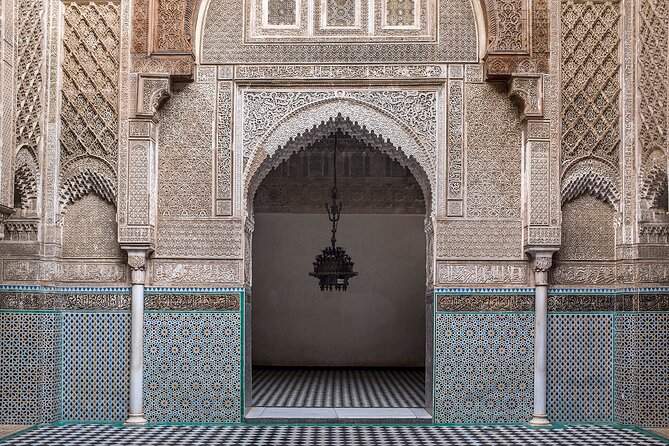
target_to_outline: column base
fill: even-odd
[[[126,425],[139,426],[146,425],[148,422],[144,416],[143,412],[139,414],[129,414],[129,416],[127,420],[126,420],[124,424]]]
[[[534,414],[533,417],[529,423],[530,426],[537,427],[551,427],[551,423],[548,420],[547,415],[543,414],[537,415],[539,414]]]

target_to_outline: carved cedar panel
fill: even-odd
[[[245,12],[245,3],[240,0],[212,0],[209,5],[203,30],[202,59],[203,63],[308,63],[331,62],[344,63],[393,62],[435,62],[436,57],[439,61],[478,62],[478,44],[474,10],[470,0],[452,0],[436,2],[436,11],[428,11],[428,0],[407,0],[400,2],[393,0],[375,1],[377,11],[373,19],[378,33],[377,40],[395,40],[381,46],[369,41],[352,45],[341,42],[370,37],[362,34],[361,27],[339,28],[334,35],[331,28],[321,35],[308,36],[305,23],[309,20],[305,13],[300,22],[300,30],[294,25],[277,24],[280,29],[263,29],[262,0],[248,1],[249,10]],[[400,26],[406,21],[399,19],[398,9],[392,5],[401,3],[414,6],[418,4],[418,15],[425,21],[416,29],[412,26]],[[295,42],[296,35],[301,38],[329,40],[318,45],[305,45]],[[404,38],[430,40],[419,45],[397,41]],[[381,11],[385,2],[392,3],[384,20]],[[269,0],[273,4],[290,4],[290,1]],[[369,5],[363,0],[360,11],[365,11]],[[336,0],[337,5],[355,3]],[[306,10],[307,0],[302,0],[302,9]],[[253,45],[246,44],[250,38],[254,38]],[[273,23],[282,23],[286,21],[277,19]],[[348,18],[340,22],[351,22]],[[428,18],[435,23],[427,23]],[[391,24],[397,24],[396,30]],[[270,31],[274,37],[268,37]],[[315,10],[322,9],[318,5]],[[313,1],[320,4],[320,0]]]

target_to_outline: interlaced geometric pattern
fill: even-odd
[[[524,426],[414,426],[326,425],[322,426],[292,425],[185,426],[174,426],[126,427],[110,425],[61,425],[40,427],[8,440],[6,445],[23,446],[118,446],[122,445],[163,446],[181,446],[204,445],[231,446],[249,445],[262,446],[465,446],[469,445],[546,446],[663,446],[665,442],[633,429],[602,425],[575,425],[554,429],[534,429]]]
[[[356,0],[326,0],[326,26],[333,26],[350,27],[356,25]]]
[[[591,195],[585,194],[563,205],[562,210],[563,244],[557,258],[561,260],[613,260],[615,256],[615,209],[610,205]]]
[[[531,314],[457,314],[441,313],[436,315],[435,338],[434,422],[438,423],[523,423],[531,418],[533,391],[533,318]]]
[[[668,94],[667,78],[669,59],[669,3],[665,0],[644,0],[640,3],[639,16],[640,20],[639,33],[639,86],[638,90],[639,98],[639,114],[641,127],[639,133],[644,159],[656,148],[666,150],[668,125],[667,106]]]
[[[669,419],[669,407],[667,396],[669,392],[669,313],[649,313],[624,313],[616,315],[615,336],[616,422],[623,424],[632,424],[650,427],[666,427]]]
[[[669,418],[669,401],[667,397],[669,393],[669,314],[640,313],[638,317],[639,349],[639,425],[650,427],[667,427]]]
[[[126,313],[99,312],[97,313],[64,313],[63,318],[63,419],[69,421],[122,421],[128,415],[129,375],[130,315]]]
[[[549,420],[557,422],[613,422],[613,314],[551,314],[548,318],[548,359],[547,380],[548,392],[547,399]]]
[[[120,4],[116,2],[90,3],[67,2],[64,6],[64,25],[62,70],[63,76],[61,118],[61,162],[64,167],[73,159],[85,156],[95,156],[103,159],[115,170],[117,162],[118,142],[118,90],[119,68],[120,16]]]
[[[43,63],[43,39],[42,18],[44,7],[42,0],[21,0],[17,2],[18,8],[16,17],[17,23],[16,35],[17,39],[16,70],[17,81],[16,90],[16,139],[17,147],[28,145],[37,154],[37,141],[41,134],[39,123],[42,106],[40,98],[43,87],[41,71]]]
[[[623,424],[639,424],[639,355],[638,332],[638,313],[623,313],[615,315],[615,422]]]
[[[386,2],[386,23],[390,26],[414,26],[416,21],[415,12],[416,0],[381,0]]]
[[[619,50],[620,39],[619,32],[620,6],[616,0],[609,0],[602,2],[585,2],[570,0],[563,0],[562,5],[562,141],[562,163],[565,168],[575,160],[590,156],[596,156],[609,162],[612,167],[617,168],[620,137],[619,112],[620,73]]]
[[[281,26],[292,25],[296,24],[297,0],[267,0],[267,24],[274,26]]]
[[[145,409],[147,420],[163,422],[208,422],[225,423],[241,421],[241,319],[239,313],[175,313],[148,313],[145,317],[144,385]]]

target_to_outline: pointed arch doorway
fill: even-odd
[[[426,210],[430,208],[430,189],[425,174],[418,181],[413,172],[423,173],[421,166],[385,140],[381,149],[350,131],[351,121],[339,116],[322,124],[319,135],[299,148],[286,146],[258,166],[260,181],[254,177],[249,188],[249,206],[254,216],[252,305],[247,306],[248,335],[252,342],[247,342],[246,389],[247,418],[282,418],[280,408],[287,414],[322,415],[315,418],[347,418],[341,414],[370,414],[372,419],[383,413],[389,418],[428,420],[432,399],[432,309],[425,301],[426,265],[430,265],[430,249],[426,250]],[[335,131],[339,138],[338,178],[344,209],[338,232],[338,239],[356,263],[360,276],[353,278],[348,292],[321,292],[316,281],[308,276],[314,257],[329,241],[329,223],[323,204],[328,200],[332,177],[332,138]]]

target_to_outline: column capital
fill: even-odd
[[[152,250],[149,248],[137,248],[135,247],[131,248],[121,247],[127,251],[128,259],[127,263],[131,271],[131,284],[145,284],[146,274],[147,258]]]
[[[532,257],[532,268],[534,272],[535,285],[548,285],[548,272],[553,263],[552,256],[559,249],[555,248],[532,248],[525,250]]]

